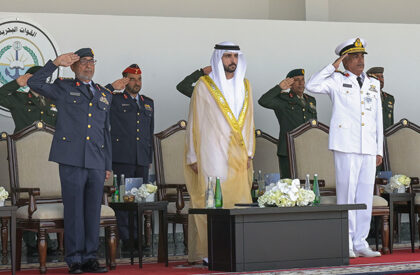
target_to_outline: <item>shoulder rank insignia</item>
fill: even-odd
[[[76,86],[79,87],[80,86],[80,82],[76,82]]]
[[[339,73],[347,77],[351,76],[347,73],[342,72],[342,71],[337,70],[334,72]]]
[[[107,105],[109,105],[109,101],[107,100],[106,96],[101,96],[99,100]]]
[[[309,102],[309,106],[313,109],[316,109],[316,105],[312,102]]]
[[[144,105],[146,110],[151,111],[152,111],[152,109],[150,105],[148,104],[146,104]]]
[[[291,93],[289,93],[289,97],[292,98],[293,98],[293,94]]]
[[[99,86],[104,89],[110,93],[113,94],[112,91],[107,88],[103,86]]]

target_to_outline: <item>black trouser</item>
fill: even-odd
[[[281,179],[288,178],[292,177],[291,176],[290,173],[290,169],[288,156],[282,156],[278,155],[279,164],[280,174]]]

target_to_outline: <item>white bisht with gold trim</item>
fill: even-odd
[[[184,173],[188,191],[191,197],[191,208],[205,208],[205,197],[206,183],[209,176],[220,177],[222,190],[224,208],[232,208],[237,203],[248,203],[252,202],[250,191],[252,183],[252,166],[247,168],[248,157],[253,157],[255,149],[254,120],[253,113],[252,91],[247,79],[244,80],[245,90],[244,104],[237,120],[220,90],[209,76],[203,76],[196,84],[191,101],[187,129]],[[189,262],[201,261],[203,257],[207,257],[207,220],[205,215],[189,215],[188,240],[189,253],[188,258]],[[198,175],[188,166],[197,162]]]

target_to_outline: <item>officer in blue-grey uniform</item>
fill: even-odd
[[[137,64],[132,64],[123,71],[123,77],[129,80],[123,93],[114,93],[113,100],[111,106],[111,127],[112,149],[112,166],[114,174],[120,175],[124,174],[126,178],[138,177],[143,178],[143,182],[147,183],[149,176],[149,168],[152,161],[152,149],[154,126],[154,105],[152,99],[144,95],[139,94],[142,87],[142,72]],[[123,241],[124,245],[129,238],[128,219],[126,212],[116,212],[118,224],[119,236]],[[135,238],[137,237],[137,230],[134,230]],[[133,225],[137,225],[136,221]]]
[[[115,93],[113,97],[113,101],[111,105],[111,118],[112,156],[112,166],[114,174],[120,175],[123,174],[127,177],[139,177],[143,178],[143,182],[148,182],[149,167],[152,162],[152,150],[154,126],[154,104],[152,99],[144,95],[139,94],[142,87],[142,72],[137,64],[132,64],[123,71],[123,77],[128,78],[129,81],[123,93]]]
[[[84,48],[73,53],[69,53],[58,56],[54,61],[48,61],[45,66],[32,76],[28,81],[29,87],[44,96],[54,100],[59,111],[55,132],[51,147],[49,159],[59,164],[59,170],[64,208],[65,248],[66,252],[65,259],[69,267],[69,274],[79,274],[85,272],[103,273],[107,271],[106,267],[99,266],[96,255],[99,244],[99,230],[101,203],[104,182],[111,172],[112,156],[109,112],[112,100],[112,89],[122,89],[129,80],[120,79],[105,88],[92,81],[96,62],[93,51],[89,48]],[[65,67],[70,66],[75,75],[75,79],[57,79],[52,85],[45,82],[59,66]]]

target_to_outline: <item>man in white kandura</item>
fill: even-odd
[[[349,211],[349,256],[353,258],[358,256],[367,257],[374,257],[381,256],[380,252],[372,251],[366,241],[370,227],[376,166],[382,163],[383,149],[383,129],[380,84],[378,80],[368,77],[364,71],[364,59],[366,43],[363,39],[353,38],[339,45],[335,51],[339,58],[311,77],[305,88],[310,92],[328,94],[332,102],[332,115],[330,124],[329,149],[333,151],[335,164],[337,204],[347,204],[362,203],[367,205],[367,210],[359,210]],[[346,71],[343,73],[337,71],[341,61]]]
[[[195,86],[190,105],[186,137],[186,150],[184,172],[187,188],[191,198],[191,208],[205,208],[205,196],[206,184],[208,176],[220,177],[223,197],[223,206],[227,208],[232,207],[237,203],[252,203],[250,192],[252,181],[252,173],[251,160],[254,154],[255,143],[252,92],[248,80],[244,78],[246,70],[246,62],[243,54],[238,46],[230,42],[224,42],[216,45],[211,60],[212,72],[207,76],[202,76]],[[205,215],[189,215],[188,242],[188,262],[194,262],[207,258],[207,224]]]

